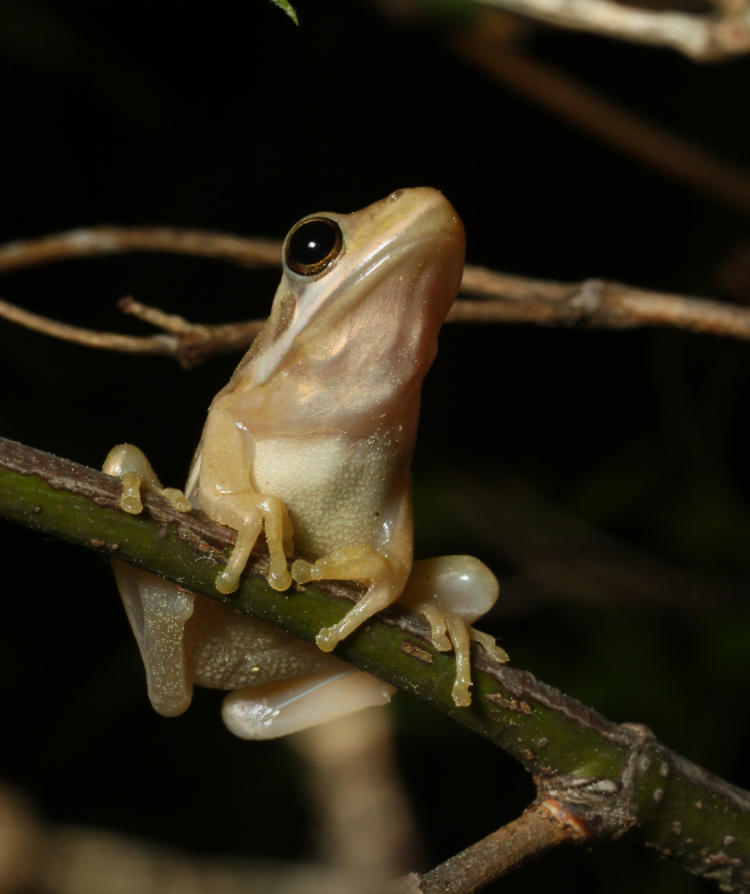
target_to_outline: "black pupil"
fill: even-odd
[[[339,240],[339,230],[334,222],[326,219],[317,219],[302,223],[291,237],[288,246],[288,252],[289,260],[295,265],[302,267],[314,267],[326,261],[336,247]]]

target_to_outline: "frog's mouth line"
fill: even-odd
[[[439,327],[455,298],[463,262],[463,240],[456,239],[455,230],[446,229],[417,234],[406,242],[402,234],[378,247],[353,267],[347,267],[346,258],[352,259],[351,251],[343,255],[340,261],[312,280],[303,280],[286,272],[279,288],[278,301],[284,289],[286,295],[295,294],[295,310],[289,323],[276,341],[260,356],[253,358],[253,382],[257,385],[269,380],[279,368],[298,337],[316,325],[339,328],[336,321],[355,313],[358,305],[387,290],[387,283],[398,277],[400,269],[404,289],[413,295],[419,292],[426,295],[427,289],[417,287],[417,283],[425,284],[425,277],[434,277],[437,285],[432,294],[441,293],[444,297],[433,302],[442,310],[434,315]],[[414,322],[423,315],[416,310],[411,318]],[[455,275],[439,276],[449,271]]]

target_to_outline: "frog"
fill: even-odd
[[[144,662],[150,702],[161,715],[176,716],[189,707],[194,685],[226,690],[221,717],[230,731],[245,739],[266,739],[286,735],[390,700],[395,688],[331,654],[339,642],[396,600],[426,616],[434,648],[456,653],[453,701],[461,707],[471,704],[471,641],[475,641],[503,662],[508,656],[493,638],[470,626],[494,605],[500,589],[494,573],[472,556],[445,556],[414,561],[411,468],[424,378],[436,355],[438,334],[461,285],[465,247],[464,226],[450,202],[435,188],[401,189],[353,214],[322,212],[306,216],[291,228],[282,246],[283,274],[267,321],[228,382],[212,401],[184,492],[164,488],[144,454],[134,445],[120,444],[109,453],[103,470],[123,479],[122,509],[139,513],[141,487],[163,492],[182,512],[195,507],[237,532],[236,542],[214,583],[221,595],[233,594],[262,531],[267,545],[269,586],[280,592],[322,580],[359,581],[366,589],[337,623],[319,630],[315,645],[152,574],[114,561],[115,577]]]

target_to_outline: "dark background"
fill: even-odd
[[[5,0],[0,5],[0,236],[4,241],[100,223],[176,225],[280,238],[298,217],[316,210],[352,211],[401,186],[429,184],[444,190],[466,222],[469,261],[534,277],[568,280],[597,276],[664,290],[728,299],[726,266],[748,236],[745,216],[645,168],[488,79],[450,51],[445,40],[451,25],[392,22],[373,3],[299,1],[300,29],[269,3],[85,2],[81,0]],[[749,347],[742,343],[670,331],[607,332],[504,326],[447,326],[426,390],[415,470],[418,555],[470,550],[496,569],[504,584],[501,604],[485,624],[508,649],[514,661],[617,721],[641,721],[672,747],[735,783],[749,787],[747,681],[750,665],[748,457]],[[197,854],[309,858],[312,841],[300,765],[286,743],[246,744],[231,737],[219,722],[219,694],[200,692],[186,716],[164,721],[147,704],[140,665],[106,562],[3,522],[3,554],[18,584],[4,588],[2,638],[3,776],[30,794],[43,816],[144,837]],[[226,381],[237,358],[221,358],[184,373],[172,361],[107,354],[57,342],[0,321],[1,434],[98,467],[112,444],[129,439],[145,449],[163,479],[177,485],[184,477],[212,396]],[[665,127],[743,166],[750,155],[747,60],[701,67],[671,52],[540,28],[527,35],[528,51]],[[191,258],[143,255],[72,262],[3,277],[1,296],[44,314],[97,329],[147,331],[114,310],[125,293],[197,321],[221,322],[266,314],[277,276]],[[531,782],[514,762],[404,695],[395,700],[400,765],[424,835],[423,869],[518,815],[531,796]],[[628,842],[589,852],[555,853],[496,887],[514,893],[569,876],[581,890],[690,892],[714,889]]]

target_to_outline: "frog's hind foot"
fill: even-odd
[[[192,511],[193,505],[182,491],[176,488],[164,488],[162,484],[142,450],[133,444],[119,444],[110,450],[103,465],[103,471],[122,480],[121,508],[127,513],[136,515],[142,513],[141,489],[145,488],[158,493],[167,498],[175,510],[182,512]]]
[[[469,625],[489,610],[496,600],[499,592],[498,582],[490,570],[476,558],[468,556],[446,556],[415,562],[401,602],[424,616],[430,625],[431,637],[434,647],[440,651],[454,650],[456,665],[456,672],[452,692],[454,704],[464,707],[471,704],[471,641],[477,642],[500,661],[508,661],[508,656],[490,635],[475,630]]]

